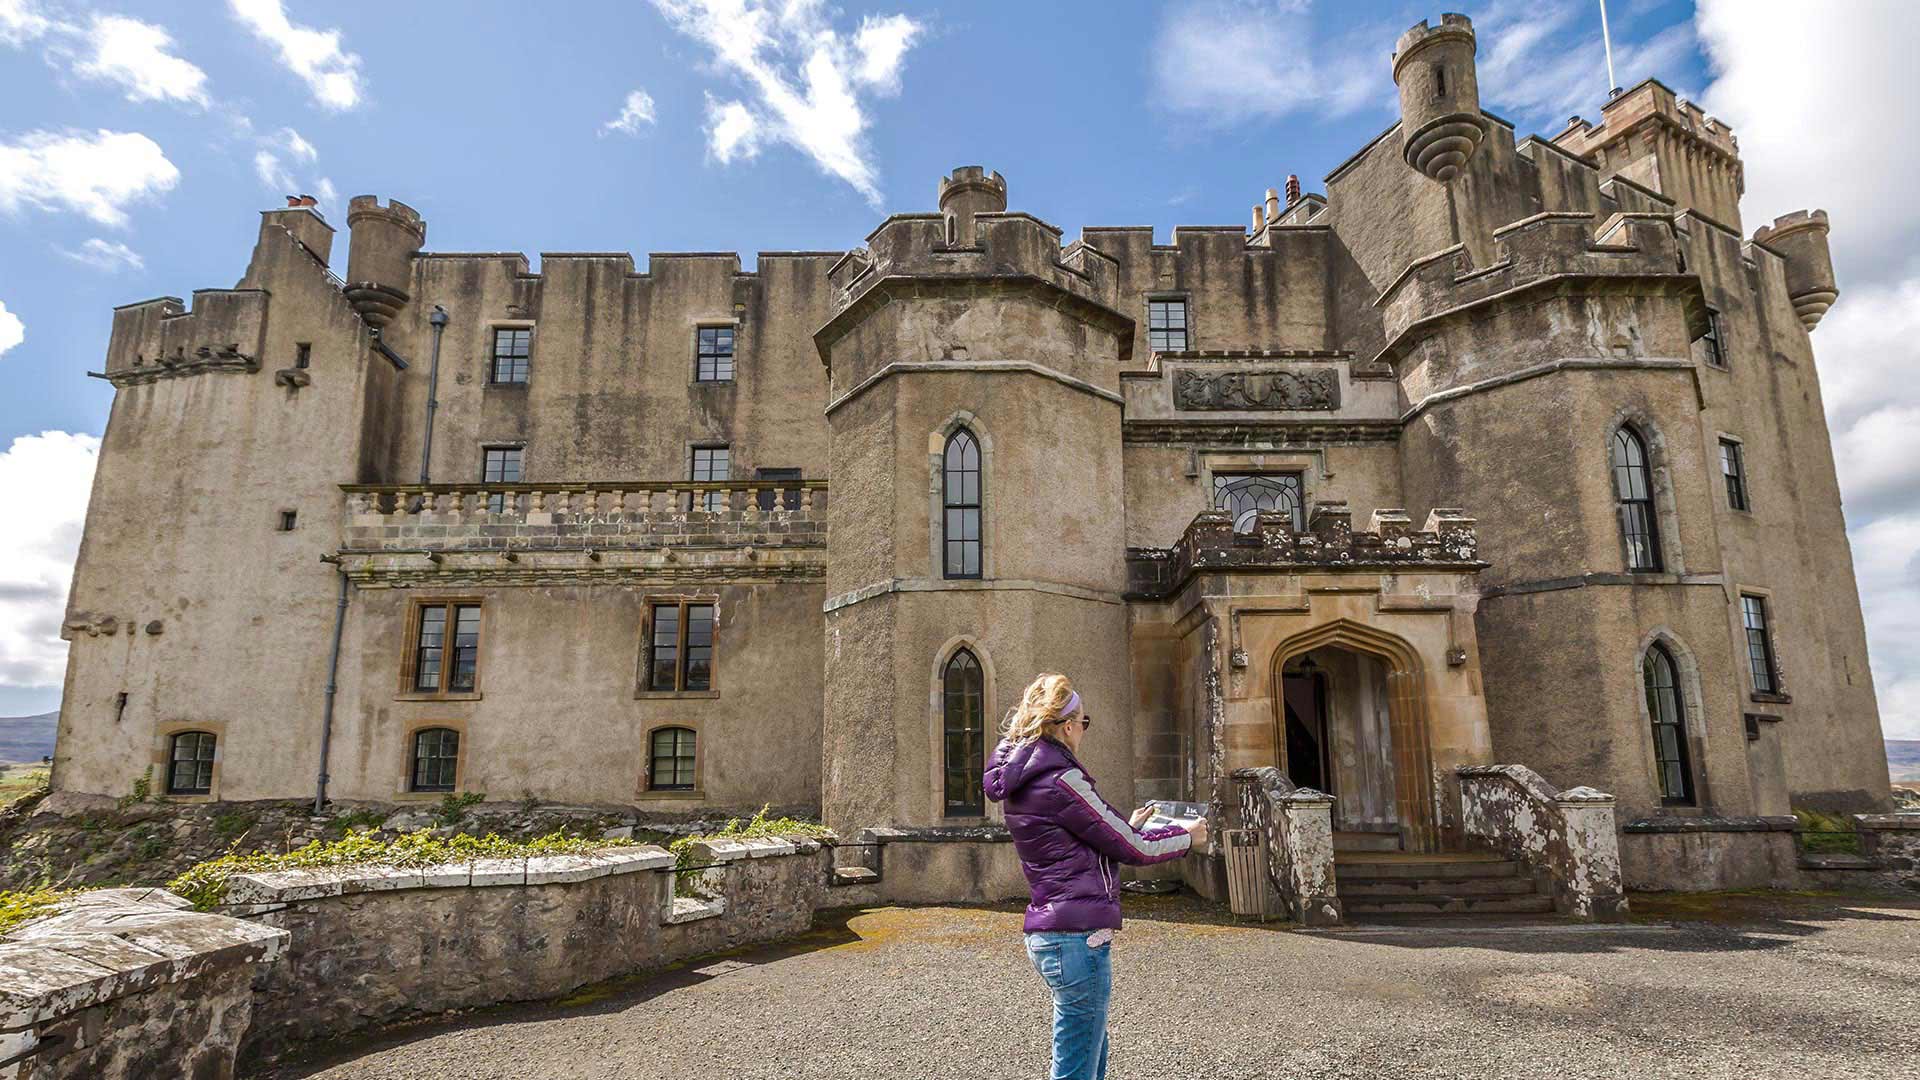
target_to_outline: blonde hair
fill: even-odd
[[[1017,743],[1027,742],[1047,734],[1050,726],[1060,724],[1073,717],[1061,715],[1075,692],[1067,676],[1056,673],[1042,673],[1024,691],[1020,703],[1007,713],[1004,732],[1006,738]]]

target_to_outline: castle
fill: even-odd
[[[1463,845],[1462,768],[1522,764],[1554,785],[1612,794],[1630,883],[1685,883],[1687,858],[1768,874],[1749,839],[1796,806],[1873,810],[1890,797],[1864,632],[1809,334],[1837,295],[1823,212],[1793,214],[1744,236],[1734,135],[1655,80],[1613,96],[1598,122],[1526,139],[1479,106],[1472,25],[1453,14],[1403,35],[1392,58],[1401,120],[1325,177],[1325,194],[1268,191],[1246,227],[1086,228],[1078,239],[1014,210],[1001,174],[965,166],[939,182],[937,212],[893,214],[852,251],[731,253],[589,253],[452,253],[426,249],[427,221],[400,201],[353,198],[344,278],[334,276],[334,230],[306,198],[267,212],[238,286],[119,307],[103,373],[115,390],[63,633],[72,642],[53,780],[57,791],[120,795],[141,775],[174,800],[438,800],[453,792],[690,813],[771,805],[820,813],[831,826],[977,834],[995,818],[979,783],[999,718],[1036,672],[1070,673],[1095,719],[1085,758],[1112,803],[1180,797],[1231,806],[1233,770],[1264,765],[1330,797],[1339,848],[1441,853]]]

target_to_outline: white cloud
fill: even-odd
[[[66,648],[59,632],[91,487],[99,440],[91,435],[52,431],[15,438],[0,458],[0,489],[24,506],[34,507],[34,513],[0,515],[0,687],[53,687],[63,682]]]
[[[1598,10],[1589,0],[1503,0],[1473,14],[1478,47],[1477,78],[1483,106],[1518,123],[1522,129],[1557,133],[1569,117],[1585,112],[1592,120],[1608,97],[1606,54],[1601,45]],[[1684,22],[1670,26],[1643,40],[1636,39],[1632,9],[1612,13],[1614,74],[1618,85],[1627,89],[1652,76],[1673,86],[1677,73],[1689,62],[1696,44],[1693,26]]]
[[[753,158],[766,138],[783,142],[808,155],[822,171],[849,184],[875,206],[880,202],[878,174],[863,136],[870,123],[865,98],[896,94],[905,54],[923,28],[907,16],[866,17],[850,36],[832,27],[833,12],[818,0],[652,0],[671,26],[711,49],[715,68],[744,84],[749,99],[728,101],[708,108],[710,151],[720,163]]]
[[[1316,40],[1308,0],[1263,3],[1198,0],[1164,9],[1152,44],[1154,97],[1162,105],[1220,124],[1307,111],[1341,116],[1392,99],[1391,70],[1380,44],[1383,37],[1389,40],[1399,31],[1383,26],[1356,27],[1336,40]]]
[[[25,327],[19,317],[8,311],[4,302],[0,300],[0,355],[21,344],[25,338]]]
[[[1920,738],[1920,458],[1910,450],[1920,419],[1920,213],[1910,197],[1911,178],[1920,167],[1920,144],[1899,135],[1911,126],[1912,64],[1904,43],[1920,35],[1920,7],[1901,0],[1856,0],[1841,18],[1805,18],[1805,7],[1771,0],[1702,0],[1696,15],[1696,30],[1715,76],[1701,103],[1730,124],[1740,143],[1747,187],[1742,213],[1749,230],[1791,210],[1818,207],[1830,210],[1832,248],[1842,297],[1812,335],[1865,615],[1883,728],[1893,737]],[[1792,64],[1781,64],[1782,26],[1791,26]]]
[[[323,176],[312,177],[310,182],[304,181],[284,163],[280,154],[284,153],[297,165],[316,165],[319,156],[317,148],[292,128],[281,128],[274,135],[260,137],[253,161],[256,175],[265,187],[279,195],[313,194],[325,209],[337,200],[337,193],[330,179]]]
[[[0,43],[17,46],[44,35],[56,24],[39,12],[32,0],[0,0]]]
[[[602,134],[609,132],[621,132],[627,134],[638,134],[641,124],[653,124],[656,118],[654,100],[644,89],[636,89],[627,94],[621,111],[618,116],[602,125]]]
[[[126,205],[173,189],[180,175],[156,142],[142,134],[100,130],[93,133],[35,131],[9,143],[0,143],[0,211],[12,213],[24,207],[78,211],[101,225],[121,227],[127,224]]]
[[[229,0],[233,14],[259,38],[275,48],[282,63],[306,82],[316,101],[325,108],[343,111],[355,108],[364,99],[364,85],[360,71],[361,58],[342,47],[342,35],[337,29],[319,30],[291,22],[282,0]]]
[[[286,147],[297,159],[310,163],[317,160],[318,152],[316,148],[296,131],[290,128],[281,128],[280,137]]]
[[[129,101],[171,101],[207,105],[205,85],[208,77],[198,66],[169,52],[173,38],[161,27],[119,15],[94,15],[86,34],[89,53],[75,65],[76,74],[115,83],[124,88]]]
[[[123,243],[109,241],[99,238],[92,238],[83,243],[78,250],[59,248],[60,253],[71,260],[111,273],[121,269],[144,270],[144,258]]]

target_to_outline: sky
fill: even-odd
[[[928,4],[667,0],[541,4],[280,0],[0,0],[0,502],[0,716],[56,708],[66,651],[57,634],[111,388],[83,373],[101,367],[114,305],[234,283],[244,268],[262,210],[309,192],[344,236],[344,200],[362,192],[403,200],[423,212],[435,250],[674,251],[836,249],[856,246],[887,212],[933,210],[937,178],[956,165],[981,163],[1007,176],[1012,204],[1075,233],[1085,225],[1152,224],[1164,241],[1176,224],[1244,224],[1261,193],[1297,172],[1306,190],[1396,119],[1388,57],[1399,32],[1442,8],[1394,1],[1218,0]],[[1920,36],[1920,3],[1844,0],[1821,9],[1772,0],[1611,0],[1615,85],[1655,76],[1733,126],[1745,161],[1747,231],[1793,209],[1828,208],[1842,297],[1814,335],[1885,727],[1891,737],[1920,738],[1920,457],[1909,449],[1920,418],[1920,207],[1909,195],[1920,153],[1910,128],[1920,77],[1902,45]],[[1556,134],[1575,113],[1597,121],[1608,83],[1596,0],[1454,0],[1477,25],[1482,105],[1527,133]]]

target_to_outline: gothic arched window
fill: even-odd
[[[972,652],[964,648],[955,652],[944,667],[942,679],[944,770],[944,811],[947,816],[977,816],[984,814],[983,773],[985,748],[984,701],[984,681],[982,668]]]
[[[943,500],[944,578],[978,578],[982,576],[982,532],[981,453],[976,437],[962,426],[947,439],[943,455]]]
[[[1648,712],[1652,727],[1655,764],[1662,802],[1667,805],[1693,805],[1694,791],[1687,742],[1685,714],[1677,667],[1671,654],[1664,645],[1656,642],[1648,648],[1643,659],[1643,677]]]
[[[1613,434],[1610,453],[1614,485],[1623,535],[1628,570],[1636,572],[1656,572],[1662,569],[1656,511],[1653,496],[1653,476],[1645,443],[1632,427],[1623,424]]]

